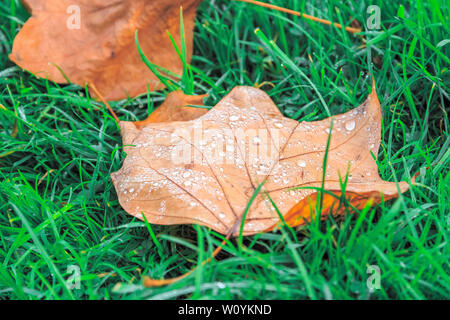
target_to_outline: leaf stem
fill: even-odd
[[[271,9],[302,17],[306,19],[324,24],[329,25],[333,25],[338,28],[340,29],[344,29],[349,32],[352,33],[358,33],[362,31],[360,28],[347,27],[343,27],[341,24],[337,23],[332,23],[331,21],[324,19],[318,18],[314,16],[309,15],[305,13],[298,12],[293,10],[277,6],[259,1],[249,0],[234,0],[237,1],[244,2]]]
[[[185,278],[193,273],[199,267],[195,267],[189,271],[179,276],[174,278],[164,279],[153,279],[147,276],[143,276],[143,286],[146,287],[158,287],[168,285],[176,282]],[[217,248],[213,251],[212,255],[201,263],[201,267],[208,263],[214,258],[215,258],[225,245],[229,239],[231,235],[231,233],[230,232],[227,236]]]

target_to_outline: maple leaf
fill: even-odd
[[[72,0],[23,0],[25,6],[31,11],[32,15],[15,38],[10,59],[21,67],[40,77],[47,78],[59,83],[67,83],[67,79],[79,85],[94,84],[107,100],[117,100],[135,96],[146,92],[148,84],[151,90],[162,88],[160,82],[142,61],[135,43],[135,31],[139,31],[141,48],[151,62],[177,74],[182,74],[183,66],[166,32],[170,33],[180,49],[180,5],[183,9],[187,62],[191,60],[193,43],[193,32],[196,10],[201,0]]]
[[[238,236],[243,226],[242,235],[250,235],[272,229],[281,219],[273,203],[291,226],[306,223],[310,218],[311,206],[321,199],[324,216],[335,208],[339,214],[344,211],[340,200],[343,193],[342,184],[346,178],[345,195],[350,203],[360,209],[369,201],[376,202],[394,197],[410,188],[407,182],[396,183],[384,181],[380,178],[376,162],[381,136],[381,109],[374,85],[371,94],[362,105],[346,113],[315,122],[300,122],[283,116],[267,94],[260,90],[250,87],[236,87],[211,110],[198,118],[185,121],[147,123],[143,126],[130,122],[120,122],[126,156],[121,169],[111,175],[121,206],[130,214],[140,219],[146,218],[150,223],[167,225],[178,224],[201,224],[229,236]],[[318,189],[322,187],[326,190],[334,192],[337,197],[322,193],[323,197],[318,197]],[[326,171],[323,172],[324,155],[327,154]],[[245,216],[245,224],[241,225]]]
[[[209,95],[195,95],[197,96],[186,95],[180,90],[169,93],[163,103],[155,110],[150,114],[146,120],[134,122],[132,123],[139,129],[145,127],[148,123],[193,120],[205,114],[208,110],[200,107],[203,105],[203,99]]]

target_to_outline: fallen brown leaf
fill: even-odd
[[[371,154],[376,157],[380,146],[381,126],[381,111],[374,85],[372,92],[362,105],[346,113],[315,122],[299,122],[282,116],[270,97],[261,90],[249,87],[236,87],[212,109],[204,115],[192,120],[138,124],[131,122],[120,122],[124,147],[127,156],[121,169],[111,175],[122,207],[130,214],[142,220],[144,214],[150,223],[167,225],[178,224],[198,224],[206,226],[229,236],[237,236],[246,208],[256,189],[264,182],[260,192],[254,199],[246,217],[243,234],[249,235],[272,229],[280,220],[267,195],[272,199],[289,224],[293,226],[305,223],[310,217],[311,208],[317,200],[317,190],[298,188],[305,187],[322,187],[323,161],[331,126],[333,120],[325,177],[324,188],[337,194],[338,198],[324,194],[322,214],[328,214],[332,208],[342,213],[342,205],[338,200],[342,193],[340,181],[348,177],[345,193],[349,202],[360,209],[369,201],[380,202],[381,198],[390,199],[407,190],[409,186],[406,182],[397,183],[384,181],[379,177],[377,165]]]
[[[31,11],[32,16],[25,24],[15,39],[10,59],[21,67],[41,77],[50,79],[59,83],[67,83],[65,76],[73,83],[83,86],[94,83],[107,100],[117,100],[147,92],[147,83],[151,90],[163,87],[158,80],[142,61],[135,44],[135,31],[139,30],[140,45],[150,61],[177,74],[182,74],[182,64],[165,30],[171,34],[180,49],[180,6],[184,7],[183,12],[188,63],[192,55],[194,22],[197,7],[202,0],[104,0],[100,1],[84,0],[23,0],[24,5]]]
[[[157,122],[186,121],[195,119],[205,114],[209,110],[199,107],[194,106],[203,106],[203,99],[208,95],[200,95],[194,96],[186,95],[181,91],[175,91],[168,94],[164,102],[155,110],[154,110],[146,120],[134,122],[134,125],[140,130],[148,124]]]

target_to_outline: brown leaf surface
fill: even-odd
[[[385,199],[396,197],[410,186],[405,182],[396,183],[384,181],[379,177],[377,165],[371,154],[377,156],[380,144],[381,128],[381,110],[374,86],[372,93],[362,105],[346,113],[315,122],[299,122],[282,116],[268,95],[261,90],[249,87],[236,87],[212,109],[204,115],[194,120],[157,123],[148,123],[144,126],[137,126],[131,122],[120,122],[126,155],[122,169],[111,175],[122,206],[128,213],[141,219],[143,213],[150,223],[167,225],[176,224],[201,224],[224,234],[235,236],[239,234],[239,229],[246,207],[257,187],[264,182],[260,192],[253,201],[246,217],[243,234],[248,235],[272,229],[280,220],[267,195],[269,195],[290,225],[295,226],[309,221],[311,208],[317,200],[317,191],[298,187],[321,187],[323,172],[322,166],[332,119],[333,124],[325,178],[325,188],[341,196],[340,177],[344,180],[348,169],[348,181],[345,192],[347,199],[358,208],[362,208],[368,200],[378,202],[383,195]],[[337,198],[325,195],[323,199],[324,216],[332,209],[340,213],[344,212]]]
[[[71,82],[83,86],[87,83],[93,83],[107,100],[116,100],[134,96],[146,92],[148,83],[150,90],[163,87],[159,81],[141,60],[135,42],[135,31],[138,30],[140,45],[150,61],[177,74],[182,74],[182,64],[165,30],[172,35],[180,49],[180,6],[184,7],[183,12],[188,60],[189,63],[192,55],[194,19],[197,7],[202,0],[62,0],[23,0],[24,4],[31,11],[32,16],[25,24],[15,39],[10,59],[21,67],[28,70],[40,77],[47,78],[59,83],[67,82],[61,71],[66,75]],[[80,28],[75,28],[71,16],[77,11],[71,11],[77,5],[80,11]]]
[[[168,94],[165,100],[157,109],[152,112],[146,120],[134,122],[134,125],[140,130],[148,124],[158,122],[183,121],[193,120],[205,114],[208,110],[204,108],[192,107],[193,106],[203,106],[203,99],[209,95],[203,95],[195,96],[185,95],[180,89],[179,91],[175,91]]]

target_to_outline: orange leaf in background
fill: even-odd
[[[196,10],[201,0],[37,0],[23,0],[24,4],[31,11],[32,16],[25,24],[15,39],[10,59],[21,67],[43,78],[47,78],[59,83],[67,83],[65,76],[73,83],[83,86],[87,84],[94,84],[107,100],[117,100],[135,96],[147,92],[147,83],[151,91],[162,87],[160,82],[142,61],[135,44],[135,30],[139,31],[141,47],[151,62],[178,74],[182,74],[182,64],[166,32],[170,33],[180,49],[180,6],[184,7],[183,12],[188,63],[191,59],[193,44],[193,32]]]
[[[120,122],[126,156],[122,169],[112,174],[112,179],[122,206],[128,213],[142,220],[144,216],[151,223],[167,225],[178,224],[198,224],[206,226],[228,236],[237,236],[246,208],[259,186],[264,183],[248,210],[243,231],[244,236],[272,229],[279,221],[279,217],[270,200],[275,203],[290,225],[299,225],[309,220],[311,199],[314,206],[318,190],[304,189],[300,187],[322,187],[323,161],[330,132],[331,134],[325,177],[324,188],[338,194],[342,193],[340,181],[348,177],[345,193],[348,201],[360,209],[369,201],[380,202],[382,194],[386,200],[394,197],[410,188],[407,182],[396,183],[384,181],[379,177],[377,164],[371,153],[376,157],[380,146],[381,126],[381,110],[374,86],[370,95],[362,105],[346,113],[315,122],[300,122],[284,117],[269,97],[261,90],[249,87],[236,87],[213,108],[204,115],[192,120],[153,123],[149,122],[142,126],[132,122]],[[333,197],[323,196],[324,214],[328,214],[331,208],[339,209]]]
[[[320,193],[316,192],[302,200],[291,208],[283,218],[288,226],[295,227],[311,221],[311,217],[315,217],[315,209],[320,197]],[[323,193],[321,203],[321,218],[324,219],[330,214],[339,215],[343,215],[347,209],[343,203],[341,198],[343,195],[343,191],[334,191],[332,195],[327,193]],[[345,199],[355,207],[356,209],[361,210],[367,205],[375,202],[378,203],[381,201],[381,192],[367,192],[363,193],[347,192],[345,194]],[[264,231],[271,231],[276,225],[273,226]],[[390,197],[384,197],[384,200],[388,200]],[[395,197],[398,195],[391,195],[391,197]]]

